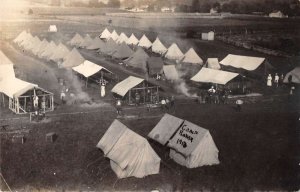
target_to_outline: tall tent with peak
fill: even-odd
[[[40,57],[48,60],[53,53],[56,49],[57,47],[56,45],[52,40],[45,49],[44,52],[43,51],[40,55]]]
[[[91,38],[89,34],[87,34],[84,38],[84,40],[80,43],[79,47],[84,48],[85,48],[90,45],[93,41],[93,39]]]
[[[182,61],[183,63],[196,64],[202,65],[203,63],[203,61],[198,55],[193,48],[191,48],[185,53],[184,58]]]
[[[136,68],[142,69],[145,73],[147,70],[147,60],[149,57],[149,56],[143,49],[139,47],[129,58],[125,60],[125,63],[130,66]]]
[[[29,44],[33,37],[31,33],[27,33],[26,37],[25,38],[19,45],[20,46],[24,48],[24,46],[25,48],[27,44]]]
[[[291,71],[287,73],[285,77],[283,82],[285,83],[289,83],[290,80],[292,82],[290,83],[295,83],[300,84],[300,67],[297,67],[295,68]]]
[[[119,37],[118,33],[114,30],[111,34],[111,37],[110,37],[112,40],[117,41],[117,40]]]
[[[18,43],[22,41],[25,37],[27,34],[27,33],[25,30],[21,32],[13,41],[14,43]]]
[[[59,64],[59,67],[68,68],[74,67],[79,65],[85,61],[84,57],[82,56],[76,48],[73,48],[71,52],[65,57],[63,63],[62,62],[60,66]]]
[[[131,45],[136,45],[140,42],[139,41],[134,34],[131,34],[131,35],[126,43],[126,44]]]
[[[96,52],[100,52],[107,55],[111,55],[115,52],[118,47],[118,45],[114,40],[110,39],[105,43],[105,46],[101,48],[98,48],[100,49]]]
[[[49,44],[49,43],[45,38],[39,46],[37,50],[36,55],[39,57],[41,57],[41,54],[45,51]]]
[[[48,45],[48,41],[45,39],[43,39],[39,44],[32,49],[33,54],[38,55],[39,51]]]
[[[143,35],[139,41],[138,46],[148,49],[152,46],[152,42],[148,39],[146,35]]]
[[[36,36],[32,39],[31,44],[28,45],[27,50],[31,51],[32,53],[33,51],[33,50],[41,44],[41,39],[40,41],[39,37]]]
[[[129,58],[134,52],[133,51],[127,44],[123,42],[120,46],[118,46],[117,50],[112,55],[112,57],[118,59],[123,59],[121,60]]]
[[[110,31],[106,28],[105,28],[99,37],[101,38],[99,39],[103,39],[108,40],[111,36],[111,35]]]
[[[125,33],[122,32],[117,40],[117,43],[120,44],[124,42],[126,43],[128,40],[128,38]]]
[[[157,53],[161,55],[165,54],[167,51],[168,50],[163,44],[158,37],[157,37],[155,41],[153,43],[151,48],[152,50],[152,52]]]
[[[80,34],[76,33],[72,39],[68,42],[69,45],[74,46],[79,46],[84,40],[82,36]]]
[[[188,168],[194,168],[207,165],[215,165],[220,163],[218,157],[219,150],[215,144],[209,130],[203,128],[186,120],[184,120],[168,114],[165,114],[162,118],[158,123],[148,135],[152,139],[158,142],[163,145],[166,145],[171,148],[169,156],[177,163]]]
[[[99,49],[103,48],[105,45],[105,44],[97,35],[97,38],[96,36],[90,45],[85,48],[91,50]]]
[[[205,67],[212,69],[218,70],[221,69],[221,66],[220,66],[218,58],[208,58],[205,64]]]
[[[49,59],[55,62],[61,62],[65,56],[69,54],[70,51],[69,50],[64,44],[60,43],[57,47],[57,48],[50,57]]]
[[[160,167],[160,158],[155,152],[150,145],[146,139],[131,130],[119,121],[115,119],[96,146],[104,152],[104,155],[110,159],[110,164],[112,169],[116,174],[120,178],[134,177],[141,178],[145,177],[149,175],[158,174]]]
[[[165,58],[172,60],[181,60],[184,56],[184,55],[177,45],[176,43],[173,43],[168,49],[165,55]]]

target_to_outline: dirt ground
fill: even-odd
[[[65,191],[69,190],[86,191],[149,191],[155,189],[162,191],[242,191],[265,190],[294,191],[299,189],[300,178],[299,169],[300,155],[299,124],[300,110],[299,99],[289,101],[285,95],[280,95],[275,99],[269,96],[258,102],[243,105],[241,113],[237,112],[232,104],[223,105],[203,104],[196,103],[194,99],[180,96],[176,96],[175,108],[169,111],[163,111],[159,108],[153,109],[149,112],[143,107],[124,107],[124,115],[118,118],[109,95],[102,100],[94,87],[83,88],[97,103],[96,107],[88,104],[63,105],[57,101],[55,111],[47,114],[47,119],[38,123],[30,123],[28,115],[14,115],[6,108],[0,107],[0,125],[8,125],[7,130],[1,130],[0,135],[1,143],[0,158],[1,172],[9,185],[14,191],[29,191],[42,190]],[[219,150],[220,165],[188,169],[177,164],[167,156],[170,150],[149,139],[150,143],[162,160],[160,173],[140,179],[134,178],[118,179],[110,167],[109,160],[103,156],[103,152],[95,147],[113,120],[117,118],[131,129],[146,138],[165,112],[190,121],[209,130]],[[24,53],[8,42],[1,42],[1,49],[15,64],[18,77],[38,84],[57,94],[60,88],[57,79],[59,72],[54,65]],[[176,38],[182,47],[195,46],[203,58],[212,57],[223,58],[227,53],[244,54],[260,56],[264,55],[226,45],[220,42],[205,42],[193,39],[188,40]],[[87,58],[98,62],[119,75],[121,79],[136,73],[114,65],[91,51],[80,50],[82,54]],[[76,28],[83,34],[96,29],[95,25],[85,23],[81,25],[68,22],[61,26],[66,33],[65,40],[73,34]],[[268,57],[279,69],[286,69],[284,58]],[[41,30],[47,23],[30,24],[31,31],[38,30],[40,35],[47,35]],[[52,143],[46,141],[46,134],[54,131],[57,135],[56,140]],[[160,84],[165,87],[166,93],[173,93],[169,83]],[[24,135],[26,140],[24,144],[14,137]],[[105,26],[100,26],[98,34]],[[276,89],[271,92],[276,94]],[[81,26],[93,26],[84,28]],[[167,36],[164,40],[168,42]]]

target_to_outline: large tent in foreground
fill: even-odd
[[[206,68],[203,67],[195,76],[191,78],[192,81],[204,83],[211,83],[223,85],[227,84],[230,81],[239,75],[238,73],[229,72],[225,71],[217,70]]]
[[[143,79],[137,77],[131,76],[129,76],[129,77],[115,85],[112,90],[113,93],[118,97],[124,98],[122,99],[126,101],[127,101],[128,104],[135,104],[137,93],[140,97],[140,101],[138,101],[142,104],[151,103],[155,103],[159,102],[159,86],[153,85]]]
[[[112,169],[116,174],[118,178],[122,178],[133,177],[141,178],[145,177],[149,175],[158,174],[160,167],[160,158],[155,152],[150,145],[146,139],[134,132],[128,128],[118,120],[114,120],[97,145],[97,148],[99,148],[103,151],[104,155],[110,159],[110,164]]]
[[[85,61],[84,57],[82,56],[76,48],[73,48],[73,49],[64,59],[63,63],[60,64],[59,67],[68,68],[69,68],[79,65]]]
[[[139,47],[129,58],[124,61],[125,63],[126,64],[132,67],[142,69],[145,73],[147,70],[147,60],[149,57],[147,53],[141,48]]]
[[[151,48],[152,52],[157,53],[161,55],[163,55],[168,50],[162,43],[158,37],[157,37],[155,41],[153,43]]]
[[[289,83],[289,78],[291,78],[291,82],[294,83],[300,84],[300,67],[297,67],[288,73],[286,75],[283,82],[285,83]]]
[[[37,96],[39,101],[38,105],[42,110],[42,108],[46,111],[53,111],[54,109],[54,105],[53,94],[39,87],[35,84],[30,83],[16,78],[6,78],[0,81],[0,92],[7,96],[9,104],[9,109],[16,113],[17,114],[27,113],[33,111],[33,100],[34,96]],[[44,101],[44,104],[41,103]]]
[[[217,148],[209,131],[186,120],[181,119],[168,114],[165,114],[159,122],[147,136],[158,142],[171,148],[170,151],[170,156],[173,160],[179,164],[188,168],[194,168],[207,165],[215,165],[220,163],[218,159],[218,154],[219,152]]]
[[[184,56],[184,55],[177,45],[178,44],[173,43],[168,49],[165,55],[165,58],[172,60],[178,60],[178,61],[182,59]]]
[[[87,60],[86,60],[81,64],[72,68],[76,73],[86,78],[86,87],[87,85],[88,80],[92,80],[92,81],[97,83],[98,84],[103,81],[105,74],[112,74],[112,72],[103,67],[92,62]]]

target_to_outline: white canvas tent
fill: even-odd
[[[224,85],[239,75],[238,73],[229,72],[225,71],[217,70],[206,68],[203,67],[195,76],[191,78],[192,81],[206,83],[212,83]]]
[[[104,46],[105,46],[105,44],[98,36],[94,38],[94,39],[90,45],[85,48],[91,50],[99,49]]]
[[[117,43],[120,44],[124,42],[125,44],[128,40],[128,38],[125,33],[122,32],[117,40]]]
[[[59,67],[67,68],[71,68],[72,67],[77,66],[84,62],[85,60],[82,56],[78,51],[76,48],[72,48],[74,49],[65,57],[63,62]]]
[[[0,50],[0,65],[5,64],[13,64],[11,60],[1,51],[3,50]]]
[[[207,165],[212,165],[219,164],[218,155],[218,150],[208,130],[205,129],[188,121],[178,118],[168,114],[165,114],[159,122],[149,134],[148,137],[158,142],[171,148],[170,151],[170,156],[173,160],[179,164],[188,168],[193,168],[202,166]]]
[[[1,81],[6,78],[15,78],[15,74],[12,61],[0,50],[0,81]]]
[[[88,33],[84,38],[82,42],[80,43],[79,47],[84,48],[92,44],[93,40]]]
[[[214,33],[215,32],[211,31],[207,33],[202,33],[202,37],[201,35],[202,39],[203,40],[213,41],[214,39]]]
[[[129,129],[123,124],[115,119],[97,145],[97,148],[99,148],[103,151],[104,155],[110,159],[110,163],[111,167],[116,174],[118,178],[122,178],[133,177],[141,178],[145,177],[149,175],[158,174],[160,167],[160,158],[151,147],[147,140]]]
[[[139,47],[129,58],[124,61],[127,65],[137,68],[139,68],[143,70],[145,73],[147,70],[147,60],[149,57],[149,56],[143,49]]]
[[[76,33],[72,39],[68,42],[69,45],[74,46],[79,46],[84,40],[80,34]]]
[[[221,67],[219,63],[218,58],[208,58],[205,64],[206,67],[212,69],[218,70],[222,68]]]
[[[126,43],[126,44],[131,45],[136,45],[140,42],[139,41],[135,36],[136,35],[132,34],[131,35]]]
[[[115,93],[123,97],[124,97],[129,90],[136,86],[144,81],[145,80],[137,77],[131,76],[129,76],[129,77],[115,85],[111,91],[114,93]]]
[[[40,57],[45,59],[49,60],[52,54],[53,54],[57,47],[55,43],[52,41],[51,41],[45,49],[40,55]]]
[[[123,59],[121,60],[129,58],[134,52],[133,51],[127,44],[123,42],[122,44],[117,47],[115,52],[111,55],[112,57],[118,59]]]
[[[111,73],[110,71],[105,68],[90,61],[86,60],[81,64],[72,68],[73,70],[87,78],[101,71],[102,70],[104,70],[110,73]]]
[[[250,71],[253,71],[263,64],[265,60],[265,58],[257,57],[245,56],[229,54],[219,63],[225,66],[230,66],[235,68],[239,68]]]
[[[203,61],[198,55],[193,48],[191,48],[185,53],[184,58],[182,62],[184,63],[197,64],[202,65],[203,63]]]
[[[138,46],[148,49],[152,46],[152,44],[150,40],[148,39],[146,35],[143,35],[139,41]]]
[[[162,43],[158,37],[157,37],[155,41],[153,43],[151,48],[152,50],[152,52],[157,53],[163,55],[168,50]]]
[[[38,55],[38,53],[42,50],[48,45],[48,41],[46,39],[42,39],[44,40],[40,42],[37,46],[33,47],[32,52],[34,53],[32,54]]]
[[[54,61],[55,62],[61,62],[65,56],[69,54],[70,52],[69,50],[64,44],[60,43],[54,51],[52,55],[50,56],[50,60]]]
[[[28,45],[32,39],[34,37],[30,34],[32,33],[27,33],[26,37],[23,39],[24,40],[20,42],[19,46],[23,47],[27,47],[25,46]]]
[[[110,38],[116,42],[119,37],[118,33],[114,30],[111,34]]]
[[[283,82],[286,83],[290,82],[289,81],[288,79],[290,75],[291,76],[292,76],[291,82],[294,83],[300,84],[300,67],[297,67],[288,73],[286,75]]]
[[[13,41],[15,43],[19,43],[24,40],[27,34],[27,33],[25,30],[21,32]]]
[[[108,40],[111,36],[111,34],[107,28],[105,28],[99,37],[101,38],[99,39],[107,39]]]
[[[179,80],[179,75],[177,71],[175,66],[173,65],[164,65],[163,67],[163,71],[165,75],[166,79],[173,81],[175,80]]]
[[[165,55],[165,58],[172,60],[181,60],[184,56],[184,55],[177,45],[178,44],[173,43],[168,49]]]
[[[48,32],[57,32],[58,30],[56,25],[50,25],[48,29]]]

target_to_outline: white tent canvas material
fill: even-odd
[[[229,72],[225,71],[217,70],[206,68],[203,67],[195,76],[191,78],[192,81],[206,83],[214,83],[224,85],[228,83],[229,81],[238,76],[238,73]]]
[[[168,50],[162,43],[158,37],[157,37],[155,41],[153,43],[151,48],[152,50],[152,52],[157,53],[163,55]]]
[[[13,64],[11,60],[0,50],[0,65],[7,64]]]
[[[253,71],[259,67],[260,65],[264,63],[265,59],[266,58],[257,57],[245,56],[229,54],[219,63],[225,66],[230,66],[236,68],[241,68],[249,71]]]
[[[61,60],[63,60],[64,57],[70,53],[69,49],[64,45],[61,42],[54,51],[50,58],[50,60],[57,62]]]
[[[185,120],[183,124],[182,124],[177,132],[174,136],[169,142],[167,146],[171,148],[170,152],[170,156],[173,160],[179,164],[188,168],[194,168],[207,165],[215,165],[220,163],[218,157],[219,150],[217,148],[209,131],[201,127],[190,122]]]
[[[100,39],[108,39],[111,37],[111,33],[110,32],[106,27],[101,34],[100,37]]]
[[[166,58],[172,60],[181,60],[184,56],[184,55],[177,45],[178,44],[173,43],[168,49],[165,55]]]
[[[185,53],[184,58],[182,62],[187,63],[195,64],[199,64],[202,65],[203,63],[203,61],[198,55],[193,48],[191,48]]]
[[[14,43],[18,43],[22,41],[25,37],[27,34],[27,33],[25,30],[21,32],[13,41]]]
[[[111,39],[109,39],[105,44],[105,46],[99,49],[98,52],[99,52],[103,53],[107,55],[112,55],[115,51],[116,53],[117,47],[118,49],[118,44],[114,41]]]
[[[94,39],[89,46],[86,47],[86,49],[92,50],[99,49],[105,46],[105,44],[99,37],[95,37]]]
[[[24,44],[24,49],[29,50],[27,51],[31,51],[36,47],[38,47],[41,42],[39,38],[36,36],[34,37],[25,45]]]
[[[84,62],[85,60],[82,56],[78,51],[76,48],[72,48],[74,49],[64,58],[64,61],[59,67],[69,68],[80,65],[80,64]]]
[[[128,91],[138,85],[144,81],[145,80],[137,77],[131,76],[130,76],[129,77],[115,85],[112,90],[112,92],[117,94],[123,97],[125,96]]]
[[[171,80],[179,80],[179,75],[177,71],[175,66],[173,65],[164,65],[163,67],[163,71],[165,75],[166,79]]]
[[[48,60],[48,58],[49,60],[52,54],[53,54],[57,47],[55,43],[52,41],[48,44],[48,45],[43,53],[42,52],[40,56],[43,58]]]
[[[163,145],[166,145],[167,143],[174,134],[175,133],[176,133],[178,129],[182,124],[184,121],[184,120],[168,114],[166,113],[158,123],[152,130],[148,135],[148,137],[158,142]]]
[[[131,35],[126,43],[126,44],[131,45],[136,45],[140,42],[139,41],[135,36],[136,35],[132,34]]]
[[[222,68],[221,67],[219,63],[218,58],[208,58],[206,64],[205,64],[207,68],[218,70]]]
[[[58,30],[56,25],[50,25],[48,29],[48,32],[57,32]]]
[[[80,34],[76,33],[72,39],[67,43],[70,45],[75,46],[79,46],[84,40],[82,36]]]
[[[0,82],[0,92],[4,93],[6,95],[11,98],[15,98],[18,97],[26,92],[31,89],[35,87],[38,87],[38,85],[27,82],[16,78],[6,78],[1,81]]]
[[[148,49],[152,46],[152,42],[148,39],[146,35],[143,35],[139,41],[138,46]]]
[[[49,43],[45,38],[38,47],[38,48],[35,54],[40,57],[41,57],[42,53],[46,50],[49,44]]]
[[[97,145],[104,153],[104,155],[110,159],[110,163],[111,167],[118,177],[118,178],[122,178],[133,177],[142,178],[148,175],[158,174],[160,167],[160,158],[151,147],[147,140],[129,129],[123,124],[115,119]]]
[[[24,47],[28,44],[29,44],[33,37],[31,34],[32,33],[27,33],[26,37],[25,38],[19,45],[22,47]]]
[[[125,33],[122,32],[117,40],[117,43],[120,44],[124,42],[125,44],[128,40],[128,38]]]
[[[138,48],[135,53],[132,54],[129,58],[124,61],[126,64],[133,67],[142,69],[144,71],[148,70],[147,69],[147,60],[149,57],[147,53],[141,48]]]
[[[112,57],[119,59],[126,59],[130,57],[134,52],[133,51],[126,43],[122,43],[122,44],[118,46],[116,50],[112,55]]]
[[[105,68],[90,61],[86,60],[83,63],[77,66],[72,68],[73,70],[87,78],[97,73],[102,70],[107,70],[105,71],[111,72]]]
[[[295,83],[300,84],[300,67],[297,67],[288,73],[286,75],[284,79],[284,83],[288,83],[289,81],[288,79],[290,75],[292,76],[292,80],[291,82]]]
[[[84,38],[82,42],[80,43],[79,47],[85,48],[86,47],[92,44],[93,40],[90,36],[90,35],[87,34]]]
[[[114,30],[111,34],[110,38],[116,42],[119,37],[118,33]]]
[[[39,51],[42,51],[40,50],[44,48],[48,45],[48,41],[46,39],[42,39],[44,40],[40,42],[37,46],[33,47],[32,52],[34,53],[32,54],[38,55]]]
[[[0,81],[1,81],[6,78],[15,78],[15,74],[13,66],[13,64],[0,64]]]

